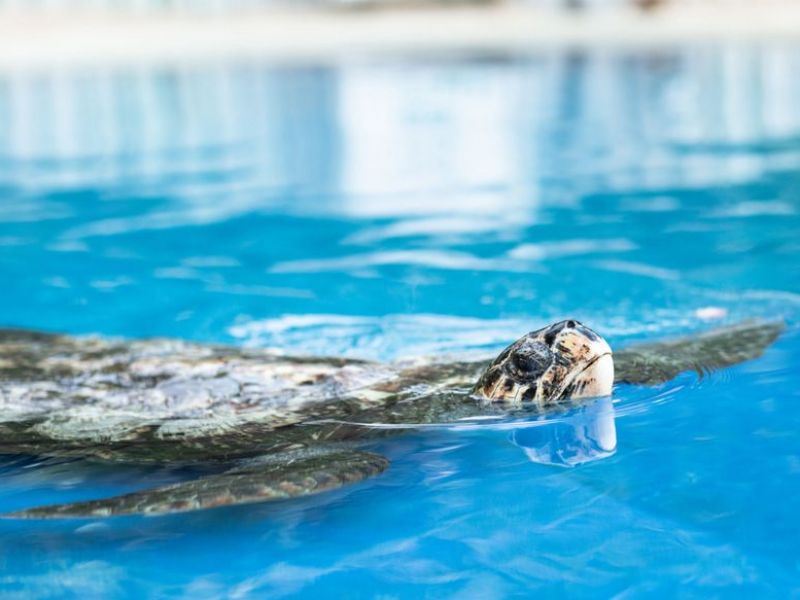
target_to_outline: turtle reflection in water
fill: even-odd
[[[89,517],[134,514],[161,514],[297,497],[322,492],[377,475],[390,466],[387,458],[362,448],[365,442],[396,430],[357,425],[443,423],[478,416],[563,410],[588,398],[610,396],[613,384],[650,385],[664,383],[687,369],[701,373],[758,357],[781,334],[782,323],[747,323],[677,340],[637,345],[614,353],[597,333],[570,319],[526,334],[490,362],[427,360],[383,364],[339,358],[287,357],[264,351],[163,340],[119,341],[14,330],[0,330],[0,454],[70,457],[125,463],[218,465],[220,472],[188,481],[103,499],[31,508],[6,515],[14,517]]]

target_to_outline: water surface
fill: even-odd
[[[789,330],[761,359],[698,379],[690,373],[656,388],[619,386],[610,404],[527,427],[428,428],[387,439],[375,447],[394,461],[384,476],[315,498],[165,517],[53,522],[0,522],[0,589],[9,597],[320,597],[502,597],[544,594],[613,596],[746,594],[781,597],[798,592],[800,521],[793,499],[800,493],[800,331],[800,117],[799,50],[779,47],[717,47],[633,55],[600,52],[430,61],[353,61],[327,66],[230,65],[205,68],[18,73],[0,76],[0,321],[12,326],[129,337],[164,336],[384,360],[430,354],[495,351],[522,333],[559,318],[577,318],[603,333],[615,347],[638,340],[683,334],[749,318],[784,319]],[[183,479],[203,470],[139,468],[9,457],[2,462],[0,510],[114,494]],[[605,441],[611,426],[617,446],[589,461],[572,460],[578,430]]]

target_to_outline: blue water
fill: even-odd
[[[602,412],[616,435],[616,449],[572,468],[548,464],[543,455],[567,455],[553,421],[533,429],[493,427],[423,429],[385,440],[375,447],[392,458],[392,467],[377,479],[313,498],[163,517],[51,522],[0,521],[0,591],[4,597],[437,597],[492,598],[540,595],[643,597],[655,595],[784,597],[800,593],[800,329],[800,49],[732,46],[638,53],[555,53],[531,57],[351,60],[326,66],[232,65],[187,68],[18,73],[0,75],[0,322],[13,326],[129,337],[164,336],[386,360],[428,354],[495,351],[524,332],[560,318],[576,317],[605,335],[615,348],[636,340],[683,334],[749,318],[783,318],[789,329],[762,358],[703,378],[688,374],[657,388],[619,386]],[[0,463],[0,510],[115,494],[195,476],[181,469],[108,466],[9,456]]]

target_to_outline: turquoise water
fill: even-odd
[[[563,317],[579,318],[620,347],[631,341],[687,333],[749,318],[782,318],[790,327],[762,358],[703,378],[688,374],[657,388],[619,386],[611,401],[555,422],[421,430],[385,440],[375,447],[392,458],[392,467],[379,478],[315,498],[154,518],[48,522],[0,521],[0,588],[4,597],[508,597],[538,594],[606,597],[744,595],[776,598],[800,593],[800,519],[795,500],[800,490],[800,240],[800,52],[792,48],[710,47],[632,55],[602,52],[411,61],[351,61],[314,67],[244,64],[186,69],[16,73],[0,76],[0,319],[3,325],[130,337],[165,336],[385,360],[429,354],[495,351],[522,333]],[[0,510],[115,494],[190,477],[189,470],[102,466],[16,456],[0,462]],[[576,430],[600,426],[615,433],[617,447],[566,468]]]

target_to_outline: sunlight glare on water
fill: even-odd
[[[561,318],[578,318],[607,337],[613,347],[755,318],[786,320],[788,330],[762,358],[702,378],[687,373],[660,387],[618,386],[612,399],[561,414],[500,423],[489,420],[400,432],[373,446],[393,460],[389,471],[370,481],[312,498],[154,518],[0,522],[0,588],[4,596],[73,597],[504,597],[542,593],[576,596],[750,594],[781,597],[798,592],[800,520],[793,499],[800,491],[800,332],[800,82],[800,50],[782,47],[703,47],[688,53],[661,51],[637,55],[598,53],[430,61],[351,61],[324,67],[246,64],[178,69],[83,71],[74,74],[18,73],[0,76],[0,322],[9,326],[126,337],[164,336],[318,354],[387,360],[442,354],[489,356],[525,332]],[[136,467],[14,456],[0,462],[0,510],[105,496],[183,480],[205,468]]]

